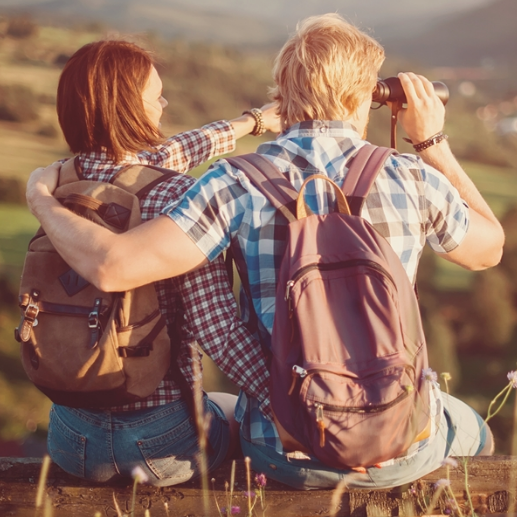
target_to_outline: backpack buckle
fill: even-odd
[[[94,304],[93,310],[89,313],[87,323],[90,330],[90,348],[92,349],[96,347],[99,340],[100,339],[101,329],[99,317],[100,310],[102,299],[100,298],[96,298]]]
[[[31,300],[28,304],[25,310],[24,314],[24,318],[35,326],[37,321],[37,317],[39,313],[39,306]]]
[[[97,329],[99,325],[99,323],[98,312],[93,311],[89,313],[88,320],[88,327],[91,329]]]
[[[97,329],[99,326],[99,312],[101,300],[99,298],[95,300],[94,306],[91,312],[89,313],[88,318],[88,327],[91,329]]]
[[[37,317],[40,311],[38,303],[40,292],[36,290],[32,290],[20,322],[19,326],[15,335],[16,339],[20,342],[28,342],[30,338],[30,334],[33,327],[37,326],[38,322]]]

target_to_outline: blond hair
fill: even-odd
[[[336,14],[328,14],[308,18],[299,24],[295,33],[286,43],[276,58],[273,73],[276,85],[271,91],[273,99],[279,101],[279,111],[284,129],[304,120],[343,120],[351,116],[366,99],[371,96],[376,83],[378,71],[384,59],[384,50],[378,42],[352,25]]]

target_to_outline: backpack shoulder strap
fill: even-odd
[[[111,178],[109,182],[133,194],[140,199],[141,199],[159,184],[173,177],[181,174],[181,173],[160,167],[155,166],[134,164],[126,166],[121,169]]]
[[[81,169],[77,155],[73,158],[69,158],[66,162],[62,164],[59,175],[58,185],[61,186],[66,184],[75,182],[83,179]]]
[[[392,154],[397,152],[394,149],[367,144],[361,148],[352,159],[349,169],[342,186],[342,190],[347,198],[351,211],[352,215],[360,215],[365,200],[379,172],[383,167],[387,158]]]
[[[289,222],[296,220],[296,201],[298,196],[298,192],[273,163],[262,155],[255,153],[252,153],[235,157],[225,158],[229,163],[243,172],[272,205],[286,217]]]

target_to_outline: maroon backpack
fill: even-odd
[[[359,215],[365,199],[378,173],[393,150],[366,145],[354,157],[341,189],[326,176],[314,175],[306,180],[299,193],[271,162],[262,156],[255,154],[227,160],[245,173],[262,194],[288,219],[287,242],[278,277],[275,317],[272,336],[271,401],[277,422],[294,438],[323,463],[334,468],[369,467],[403,454],[414,442],[425,437],[430,424],[428,384],[422,378],[422,370],[427,367],[427,351],[415,292],[399,258],[384,237]],[[303,195],[306,184],[311,181],[327,181],[334,187],[339,211],[324,215],[312,215],[306,206]]]

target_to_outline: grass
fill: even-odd
[[[34,234],[39,226],[37,219],[33,216],[25,206],[0,204],[0,264],[17,268],[21,268],[29,240]]]

